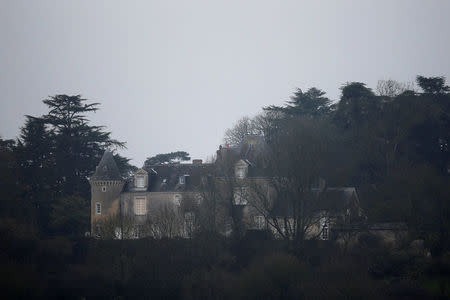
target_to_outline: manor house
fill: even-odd
[[[236,230],[243,234],[250,230],[268,230],[276,236],[281,236],[287,233],[294,223],[294,215],[290,207],[277,207],[276,195],[269,183],[271,176],[264,167],[265,142],[262,137],[249,135],[237,146],[221,146],[217,152],[217,157],[215,163],[204,163],[200,160],[194,160],[189,164],[182,163],[145,166],[138,170],[129,178],[122,178],[111,152],[106,151],[89,181],[91,186],[91,234],[98,237],[127,238],[137,238],[145,236],[162,237],[190,237],[198,230],[214,230],[224,235],[230,235]],[[358,197],[355,187],[344,187],[326,188],[319,185],[311,193],[320,196],[320,204],[315,209],[310,235],[322,239],[328,239],[333,221],[354,215],[361,216]],[[271,203],[270,209],[261,203]]]

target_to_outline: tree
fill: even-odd
[[[439,94],[444,94],[449,92],[450,91],[450,87],[446,85],[445,84],[445,77],[426,77],[418,75],[416,78],[417,83],[421,88],[425,94],[430,94],[434,95]]]
[[[19,184],[21,176],[21,169],[16,156],[15,149],[16,145],[14,140],[4,140],[0,138],[0,217],[7,218],[13,218],[17,219],[21,222],[25,221],[29,222],[33,221],[35,212],[29,200],[22,196],[25,194],[26,188],[23,184]]]
[[[41,119],[27,116],[25,124],[21,129],[21,133],[15,150],[20,168],[20,181],[25,191],[24,197],[30,200],[37,212],[37,222],[43,232],[48,232],[48,225],[50,218],[52,200],[54,197],[56,186],[55,143],[54,137],[50,131],[46,128],[45,124]]]
[[[39,118],[35,118],[37,122],[42,122],[47,127],[54,143],[54,159],[56,178],[56,190],[59,195],[71,195],[78,194],[87,199],[89,194],[89,186],[86,179],[94,169],[105,149],[109,147],[115,147],[122,148],[126,144],[110,138],[111,133],[104,131],[104,126],[90,126],[86,114],[97,111],[99,103],[93,103],[87,104],[85,99],[78,95],[71,96],[65,95],[55,95],[43,101],[49,107],[49,112],[45,115]]]
[[[162,237],[172,238],[179,237],[183,235],[184,219],[181,215],[177,207],[172,203],[167,203],[164,205],[162,205],[155,210],[151,212],[148,219],[151,223],[150,226],[153,237],[158,238],[164,238]]]
[[[323,216],[317,215],[320,193],[314,192],[313,188],[318,186],[319,179],[327,174],[327,170],[333,157],[334,134],[331,125],[324,121],[304,117],[285,121],[283,129],[274,141],[269,145],[270,149],[267,161],[268,172],[271,176],[267,182],[253,184],[252,191],[256,197],[248,197],[256,199],[251,205],[263,215],[270,226],[275,229],[280,236],[294,243],[295,247],[300,248],[307,235]]]
[[[114,154],[114,160],[120,172],[120,174],[122,178],[128,178],[138,169],[137,167],[132,165],[128,162],[131,160],[118,154]]]
[[[377,84],[376,90],[379,96],[389,97],[392,98],[397,96],[405,92],[406,91],[414,91],[414,87],[413,83],[410,82],[406,83],[401,83],[397,81],[390,79],[386,80],[379,80]]]
[[[129,239],[134,238],[136,227],[135,221],[133,216],[127,215],[117,214],[109,215],[105,218],[98,220],[93,224],[94,232],[93,232],[95,236],[104,239]]]
[[[239,242],[244,235],[245,228],[243,222],[243,205],[235,205],[235,189],[241,186],[236,177],[234,168],[235,164],[239,159],[239,154],[229,148],[222,148],[218,154],[215,166],[216,170],[216,179],[213,186],[216,190],[214,195],[218,198],[213,198],[214,204],[217,211],[219,211],[218,217],[225,217],[221,221],[225,226],[225,234],[228,234],[231,228],[232,237]]]
[[[110,148],[124,148],[124,143],[111,139],[110,132],[106,132],[102,126],[91,126],[86,114],[98,111],[98,103],[89,103],[79,95],[72,96],[64,95],[56,95],[43,101],[49,107],[49,112],[41,117],[26,116],[26,122],[22,129],[15,151],[21,171],[20,181],[26,192],[23,196],[31,201],[38,212],[37,217],[38,223],[44,233],[50,233],[52,230],[49,225],[52,210],[56,208],[59,200],[69,196],[79,196],[86,201],[87,210],[90,187],[86,178],[93,172],[105,149]],[[115,155],[124,176],[132,168],[125,157]]]
[[[240,144],[243,139],[248,135],[259,134],[259,133],[253,119],[249,118],[248,116],[244,116],[237,121],[233,126],[225,131],[224,140],[226,144],[236,145]]]
[[[323,91],[314,87],[305,92],[304,92],[299,88],[294,92],[294,96],[292,96],[285,107],[271,106],[265,108],[265,110],[275,111],[279,111],[283,113],[288,116],[304,116],[317,117],[327,115],[330,111],[330,106],[331,102],[328,98],[323,96],[327,93]]]
[[[370,121],[376,119],[379,112],[379,102],[372,90],[363,83],[359,82],[350,82],[341,87],[342,94],[336,110],[334,113],[335,122],[343,128],[351,128],[356,129],[361,128],[362,125],[370,123]]]
[[[278,122],[284,118],[285,114],[281,110],[272,109],[273,107],[264,108],[262,113],[257,114],[255,117],[251,118],[245,116],[240,119],[230,128],[226,130],[224,137],[224,143],[234,145],[239,145],[247,135],[257,135],[264,136],[268,140],[277,130],[277,126]]]
[[[78,196],[68,196],[59,198],[52,206],[51,219],[51,226],[55,232],[60,234],[75,235],[81,235],[88,231],[89,227],[89,207],[86,200]]]
[[[144,164],[146,166],[168,164],[181,161],[186,161],[190,160],[189,153],[188,153],[184,151],[175,151],[177,152],[173,152],[162,154],[158,154],[155,156],[147,158]]]

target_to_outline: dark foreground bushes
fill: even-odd
[[[205,234],[190,240],[175,239],[109,240],[53,238],[39,239],[24,235],[2,234],[3,240],[0,255],[2,269],[0,280],[0,295],[2,299],[17,298],[41,298],[56,297],[74,299],[87,298],[96,299],[101,298],[108,299],[122,296],[126,298],[179,299],[420,299],[450,296],[450,259],[448,254],[438,258],[414,256],[404,249],[388,249],[367,237],[361,239],[360,243],[344,255],[332,242],[311,241],[305,244],[302,255],[294,255],[283,241],[275,241],[263,236],[249,236],[240,242],[228,240],[219,236]]]

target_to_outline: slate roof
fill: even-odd
[[[234,145],[222,147],[222,145],[217,152],[217,158],[219,161],[221,160],[234,164],[241,159],[249,164],[248,173],[248,177],[259,177],[268,176],[267,171],[265,170],[263,161],[264,155],[268,150],[268,148],[263,136],[257,135],[246,135],[238,145]]]
[[[112,152],[106,150],[103,155],[96,169],[95,173],[91,176],[90,180],[122,180],[119,170],[114,160]]]
[[[142,168],[147,171],[149,175],[148,192],[153,192],[186,191],[194,191],[201,183],[202,177],[206,177],[209,175],[213,175],[214,165],[210,164],[170,164],[166,165],[155,165]],[[185,184],[179,184],[179,176],[185,176]],[[127,185],[132,188],[133,183],[131,178]],[[130,189],[127,186],[126,189]]]

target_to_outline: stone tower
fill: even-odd
[[[95,230],[94,225],[96,221],[99,221],[109,216],[121,213],[120,212],[120,196],[125,182],[120,175],[119,170],[114,160],[112,152],[105,151],[101,160],[97,167],[95,172],[89,180],[91,188],[91,234],[95,234]]]

